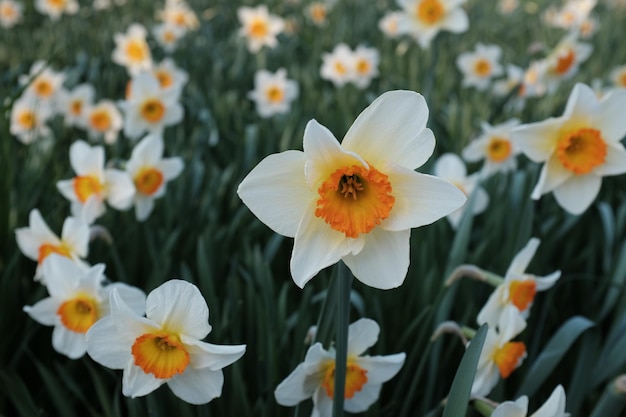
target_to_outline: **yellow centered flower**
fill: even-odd
[[[366,60],[362,59],[357,62],[356,69],[359,74],[366,74],[370,72],[370,63]]]
[[[29,110],[24,110],[18,115],[17,119],[18,123],[26,129],[30,129],[34,128],[37,122],[37,118],[34,112]]]
[[[571,68],[575,61],[575,53],[571,48],[564,54],[560,54],[558,57],[556,66],[554,70],[557,74],[562,75],[568,72],[570,68]]]
[[[519,311],[525,311],[533,301],[537,291],[536,284],[535,280],[529,279],[531,280],[520,281],[514,280],[510,283],[509,288],[509,299],[513,305],[517,307]]]
[[[171,75],[168,71],[162,70],[157,70],[156,72],[155,70],[155,75],[159,83],[162,88],[166,88],[172,85],[173,83],[173,79]]]
[[[82,110],[82,101],[80,100],[73,100],[70,106],[70,111],[73,115],[78,116],[81,114]]]
[[[515,369],[520,361],[524,356],[526,352],[526,348],[523,342],[508,342],[494,352],[492,358],[498,367],[502,378],[508,378]]]
[[[420,21],[429,25],[435,24],[442,19],[445,13],[445,9],[443,5],[440,0],[423,0],[418,4],[416,12],[417,17]]]
[[[181,11],[174,11],[173,14],[172,20],[174,21],[177,26],[184,26],[186,22],[185,14]]]
[[[54,245],[46,243],[40,246],[38,250],[38,263],[41,264],[44,260],[48,256],[53,253],[70,258],[70,249],[63,244],[59,245]]]
[[[344,233],[346,237],[355,238],[360,234],[369,232],[387,218],[396,200],[391,194],[392,188],[387,175],[380,172],[370,165],[369,169],[354,165],[337,169],[318,189],[319,198],[316,203],[315,216],[321,218],[335,230]]]
[[[563,134],[557,144],[557,157],[564,167],[576,174],[588,174],[596,167],[604,163],[607,155],[607,145],[603,139],[599,130],[591,128],[582,128],[575,131]]]
[[[157,378],[164,379],[168,379],[172,377],[176,374],[182,374],[190,362],[189,354],[180,340],[179,336],[163,331],[154,331],[156,332],[143,334],[137,338],[133,344],[131,349],[135,364],[139,367],[147,374],[152,374]]]
[[[501,162],[505,160],[511,155],[512,149],[511,142],[506,139],[498,137],[493,137],[490,141],[487,148],[487,155],[490,160],[497,162]]]
[[[261,19],[255,19],[251,24],[249,28],[249,35],[254,38],[262,38],[268,35],[269,29],[266,21]]]
[[[152,123],[156,123],[160,121],[164,117],[165,113],[165,106],[160,100],[155,98],[151,98],[144,101],[140,109],[141,116],[145,119]]]
[[[142,61],[146,59],[147,55],[146,47],[144,43],[138,40],[130,40],[126,46],[126,54],[130,60],[134,62],[138,62]]]
[[[346,373],[344,395],[345,399],[349,399],[353,398],[356,392],[361,391],[363,387],[368,381],[367,375],[367,371],[353,362],[348,361],[346,368]],[[334,398],[335,374],[335,362],[333,361],[328,366],[325,371],[322,386],[325,390],[327,395],[332,399]]]
[[[339,62],[335,62],[334,66],[337,73],[341,75],[342,75],[346,74],[347,70],[346,66],[343,63]]]
[[[92,112],[89,118],[90,126],[95,130],[101,132],[107,131],[111,126],[112,122],[109,114],[106,110],[102,109],[100,110],[96,110]]]
[[[4,3],[0,5],[0,16],[4,17],[5,19],[9,20],[15,17],[17,13],[17,12],[11,4],[7,3]]]
[[[57,9],[61,9],[65,7],[66,1],[67,0],[48,0],[48,4],[54,8]]]
[[[134,178],[134,182],[136,187],[139,192],[145,195],[151,195],[155,193],[160,187],[163,183],[164,179],[163,173],[155,168],[151,167],[147,167],[140,170]]]
[[[283,101],[284,97],[284,91],[283,89],[276,86],[270,86],[266,91],[266,96],[269,101],[275,103],[279,103]]]
[[[46,98],[50,97],[54,93],[54,89],[49,80],[39,79],[34,82],[33,87],[35,92],[39,97]]]
[[[96,301],[92,298],[88,296],[79,296],[64,302],[58,308],[57,313],[63,325],[68,329],[74,332],[81,333],[86,333],[89,329],[99,318],[99,314]]]
[[[489,61],[483,58],[479,58],[474,64],[474,70],[477,75],[483,77],[485,77],[491,74],[491,65]]]
[[[78,176],[73,179],[74,190],[78,198],[81,203],[85,203],[89,197],[95,194],[97,195],[103,193],[104,187],[97,177],[88,175],[85,176]]]
[[[313,3],[309,9],[311,18],[315,23],[319,24],[324,22],[326,18],[326,7],[321,3]]]

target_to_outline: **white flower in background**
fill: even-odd
[[[298,84],[293,80],[288,79],[286,69],[280,68],[274,73],[264,70],[259,70],[255,73],[254,82],[254,89],[248,93],[248,97],[255,102],[258,114],[262,117],[269,117],[275,114],[283,114],[288,112],[291,106],[291,102],[297,98],[299,91]]]
[[[378,22],[378,27],[387,37],[392,38],[396,38],[401,35],[400,28],[400,23],[402,19],[403,12],[396,11],[387,12]]]
[[[582,24],[586,20],[598,1],[596,0],[569,0],[559,9],[552,7],[547,9],[543,19],[549,24],[555,27],[559,27],[565,29],[579,29]]]
[[[18,140],[24,144],[29,144],[41,137],[49,136],[52,133],[46,123],[51,117],[53,112],[50,105],[37,99],[34,95],[26,94],[21,97],[12,104],[10,119],[10,133],[15,136]]]
[[[154,200],[163,196],[166,190],[166,183],[175,178],[181,173],[184,167],[184,163],[180,157],[162,158],[164,146],[162,137],[157,134],[149,134],[134,147],[131,157],[127,163],[126,170],[134,182],[136,191],[134,201],[136,218],[140,221],[147,219],[154,207]]]
[[[87,351],[90,357],[101,365],[113,369],[123,369],[122,388],[123,394],[133,398],[147,395],[166,383],[176,396],[191,404],[204,404],[221,395],[223,380],[223,368],[238,360],[245,352],[245,345],[215,345],[202,341],[212,329],[208,322],[209,309],[198,288],[189,282],[178,280],[169,280],[148,294],[146,302],[146,317],[141,316],[130,309],[117,290],[112,291],[110,297],[111,314],[95,323],[87,333]]]
[[[163,89],[157,77],[151,72],[141,72],[132,78],[128,98],[119,104],[124,113],[124,134],[130,138],[135,139],[147,131],[151,133],[162,133],[165,127],[173,125],[181,121],[184,114],[183,106],[178,102],[180,95],[180,90],[174,89]]]
[[[377,342],[380,329],[377,323],[369,319],[360,319],[348,327],[348,347],[346,373],[344,410],[351,413],[358,413],[366,411],[378,398],[383,383],[394,377],[399,371],[403,365],[406,357],[405,353],[382,356],[362,356],[365,351]],[[312,398],[314,408],[312,416],[325,417],[332,417],[334,391],[335,361],[336,354],[334,350],[326,351],[320,343],[316,343],[308,349],[304,362],[298,365],[294,371],[284,380],[279,384],[275,391],[275,396],[278,403],[285,406],[294,406],[304,400]]]
[[[184,30],[177,26],[166,23],[162,23],[154,26],[152,30],[153,35],[163,50],[167,53],[172,53],[177,47],[179,41],[185,34]]]
[[[115,48],[112,54],[112,59],[114,63],[126,67],[128,73],[132,76],[142,71],[151,69],[152,65],[152,58],[150,49],[146,40],[147,32],[144,26],[138,23],[134,23],[128,28],[126,33],[114,33]]]
[[[555,92],[561,81],[568,79],[574,76],[577,72],[581,63],[587,60],[592,52],[593,48],[590,44],[578,42],[577,33],[571,33],[564,37],[549,55],[545,58],[547,65],[544,77],[548,92]]]
[[[185,32],[191,30],[196,30],[199,26],[199,21],[195,12],[190,8],[186,2],[179,0],[167,0],[164,9],[158,12],[157,16],[165,23],[168,25],[177,27]]]
[[[62,87],[65,77],[65,73],[55,71],[49,67],[45,61],[37,60],[31,67],[28,75],[21,75],[19,78],[19,84],[27,86],[23,95],[33,95],[40,101],[45,102],[51,106],[54,111],[54,101]]]
[[[409,91],[391,91],[380,96],[357,117],[340,144],[329,130],[313,119],[307,124],[304,134],[304,152],[292,150],[268,156],[256,166],[240,184],[238,195],[254,214],[277,233],[295,238],[291,262],[291,274],[296,285],[302,287],[321,270],[341,260],[348,266],[356,278],[365,284],[380,289],[395,288],[403,283],[409,266],[409,241],[411,228],[427,225],[448,214],[464,204],[466,197],[455,186],[441,179],[413,171],[426,162],[434,150],[435,140],[432,131],[427,128],[428,108],[422,95]]]
[[[272,48],[278,45],[277,36],[285,30],[285,21],[276,15],[270,14],[266,5],[261,5],[255,8],[242,6],[238,8],[237,13],[240,24],[239,35],[246,38],[247,46],[249,51],[255,53],[259,51],[264,46]]]
[[[84,128],[87,126],[87,122],[85,118],[85,109],[92,106],[95,96],[95,90],[92,84],[85,83],[74,87],[71,91],[63,90],[60,91],[58,103],[60,110],[64,116],[64,121],[67,126],[74,126]]]
[[[486,397],[491,391],[501,378],[507,379],[520,364],[526,356],[526,348],[523,342],[511,341],[525,329],[526,323],[514,307],[505,308],[498,319],[497,327],[489,327],[483,347],[480,355],[474,380],[471,391],[471,395]]]
[[[590,39],[597,31],[600,26],[599,20],[592,16],[588,16],[580,25],[578,31],[579,31],[579,35],[581,39]]]
[[[546,94],[547,90],[546,81],[549,62],[545,59],[540,60],[532,61],[529,66],[524,72],[522,79],[522,83],[518,92],[519,98],[524,99],[530,97],[540,97]]]
[[[322,56],[323,63],[320,72],[322,78],[331,81],[337,87],[341,87],[354,79],[355,63],[353,52],[349,46],[341,42],[340,44],[336,45],[331,53],[324,53]]]
[[[569,413],[565,413],[566,399],[565,391],[562,386],[558,385],[554,390],[546,402],[538,409],[533,413],[528,416],[528,396],[523,396],[514,401],[506,401],[497,406],[491,415],[491,417],[569,417]]]
[[[367,47],[359,45],[353,53],[353,61],[354,69],[353,82],[358,88],[363,89],[369,86],[371,80],[379,75],[378,69],[380,58],[378,50],[372,47]]]
[[[90,139],[99,140],[103,139],[106,144],[113,144],[118,140],[119,133],[123,126],[123,120],[120,112],[113,101],[104,99],[94,105],[88,106],[84,109],[84,125],[88,132]]]
[[[626,119],[623,112],[626,107],[626,90],[614,90],[599,100],[591,88],[579,83],[574,87],[562,116],[516,127],[513,131],[513,139],[525,155],[535,163],[544,163],[537,183],[530,197],[536,200],[546,193],[553,192],[558,204],[567,211],[573,214],[581,214],[589,207],[596,197],[600,189],[603,176],[626,174],[626,150],[621,142],[626,133]]]
[[[514,12],[519,6],[519,0],[499,0],[498,3],[497,7],[499,12],[500,13],[504,15],[508,15]]]
[[[53,255],[43,264],[43,272],[47,289],[50,296],[38,302],[32,306],[26,306],[22,309],[36,321],[47,326],[54,326],[52,337],[53,348],[58,352],[72,359],[81,358],[87,350],[86,333],[98,320],[109,315],[109,294],[114,288],[128,306],[137,314],[143,314],[146,296],[141,290],[123,283],[114,283],[103,287],[105,264],[100,264],[86,268],[82,268],[63,256]]]
[[[39,12],[43,14],[47,15],[53,20],[58,20],[62,14],[75,14],[78,12],[79,6],[76,0],[36,0],[35,5],[35,9]]]
[[[0,0],[0,27],[7,29],[14,26],[22,20],[23,16],[23,5],[17,1],[11,0]]]
[[[462,85],[467,87],[473,86],[479,90],[483,91],[487,89],[492,79],[504,73],[503,69],[499,62],[501,55],[501,48],[496,45],[484,45],[478,42],[474,52],[466,52],[459,55],[456,60],[457,66],[464,76]]]
[[[489,196],[485,190],[479,185],[480,177],[477,173],[468,176],[466,167],[464,162],[458,155],[451,153],[445,153],[439,157],[434,166],[434,175],[452,183],[468,197],[473,193],[476,193],[475,200],[473,204],[472,212],[473,216],[482,213],[487,207],[489,203]],[[456,229],[461,221],[465,209],[465,205],[452,212],[448,214],[447,218],[452,227]]]
[[[461,7],[467,0],[396,0],[405,13],[400,24],[402,33],[406,33],[415,38],[423,49],[428,49],[432,40],[439,32],[444,30],[456,33],[461,33],[466,31],[469,26],[469,21],[467,15]]]
[[[315,1],[309,4],[305,9],[305,13],[308,19],[313,23],[318,26],[324,26],[327,22],[327,16],[330,10],[334,5],[335,1],[330,1]]]
[[[519,88],[523,81],[524,74],[524,70],[516,65],[508,64],[506,67],[506,78],[502,80],[498,80],[494,81],[493,86],[493,91],[495,95],[501,96],[505,96],[509,94],[514,88]]]
[[[552,287],[560,277],[561,271],[556,271],[544,277],[539,277],[525,272],[541,241],[536,238],[531,238],[524,248],[515,256],[506,273],[502,284],[498,285],[478,314],[477,321],[479,325],[487,323],[492,327],[496,326],[505,309],[511,306],[515,307],[523,319],[527,318],[537,291],[544,291]]]
[[[57,187],[63,196],[71,202],[71,210],[74,216],[83,219],[90,224],[105,212],[105,201],[112,207],[119,210],[125,210],[131,207],[135,191],[133,181],[126,172],[110,168],[105,169],[105,158],[103,146],[90,146],[85,142],[80,140],[73,143],[70,148],[70,163],[76,175],[74,178],[57,182]]]
[[[615,68],[611,71],[610,75],[610,79],[614,86],[621,88],[626,88],[626,65],[622,65]]]
[[[37,262],[37,267],[35,275],[35,280],[42,280],[42,266],[47,257],[53,253],[66,257],[84,268],[87,264],[81,260],[86,257],[88,252],[89,237],[90,233],[88,224],[74,217],[69,217],[65,219],[62,229],[61,238],[52,232],[37,209],[32,209],[29,215],[29,226],[16,229],[16,242],[22,253],[27,257]]]
[[[173,59],[169,58],[165,58],[151,70],[157,79],[161,88],[164,90],[174,90],[179,97],[189,78],[187,72],[177,66]]]
[[[492,175],[498,172],[507,172],[517,169],[517,161],[516,156],[520,153],[516,146],[511,139],[511,130],[520,123],[518,119],[512,119],[503,123],[493,126],[486,122],[481,122],[481,135],[468,144],[462,151],[462,155],[465,160],[469,162],[476,162],[484,160],[484,163],[481,172],[484,177]]]

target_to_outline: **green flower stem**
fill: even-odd
[[[461,328],[463,335],[465,335],[468,339],[472,339],[475,336],[477,331],[476,330],[466,326],[462,326],[462,330]]]
[[[621,415],[622,411],[626,408],[626,375],[621,375],[610,383],[597,404],[590,417],[597,417],[616,416]]]
[[[344,398],[347,363],[348,333],[350,309],[350,299],[352,275],[347,266],[341,262],[337,266],[339,269],[336,279],[335,285],[337,285],[337,323],[336,346],[335,378],[334,387],[333,417],[342,417],[344,414]]]
[[[482,415],[486,417],[490,417],[492,414],[494,410],[494,404],[490,402],[480,399],[474,399],[473,404],[474,408]]]

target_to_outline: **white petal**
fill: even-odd
[[[65,355],[72,359],[77,359],[83,356],[87,350],[87,346],[84,333],[79,333],[71,331],[62,326],[56,326],[53,331],[52,338],[52,345],[56,351]]]
[[[606,158],[603,164],[596,167],[593,171],[594,174],[600,176],[605,176],[620,175],[626,173],[626,151],[621,143],[607,143],[607,153]]]
[[[104,149],[102,146],[96,146],[92,147],[82,140],[80,140],[73,143],[70,147],[70,162],[72,167],[77,175],[100,175],[103,169],[105,160]]]
[[[52,296],[39,301],[32,306],[24,306],[23,311],[27,313],[31,318],[43,325],[48,326],[54,326],[60,324],[60,321],[57,312],[60,305],[60,301],[52,298]]]
[[[563,123],[563,118],[550,118],[545,121],[523,125],[514,128],[511,132],[511,138],[515,145],[530,159],[534,162],[538,163],[546,161],[554,152],[559,138],[559,131]]]
[[[504,402],[497,406],[490,417],[527,417],[528,401],[528,396],[523,396],[519,398],[514,402],[510,401]]]
[[[598,194],[601,186],[601,177],[591,174],[586,175],[576,175],[571,177],[561,185],[554,189],[554,195],[560,206],[570,213],[576,215],[582,214],[593,202]]]
[[[505,276],[507,280],[512,279],[518,278],[524,274],[536,251],[540,243],[540,239],[534,237],[530,239],[522,250],[516,254],[507,271]]]
[[[74,182],[73,178],[68,180],[62,180],[57,182],[56,184],[59,191],[64,197],[70,201],[79,201],[75,191],[74,186]]]
[[[159,161],[163,154],[164,143],[161,135],[157,134],[148,134],[134,147],[131,156],[131,160],[139,162],[140,165],[153,165]]]
[[[166,383],[175,395],[188,403],[197,405],[208,403],[213,399],[221,396],[224,379],[222,370],[198,369],[188,367],[183,374],[177,374]]]
[[[346,399],[344,403],[344,410],[353,413],[360,413],[366,411],[379,397],[382,386],[382,384],[370,383],[368,373],[368,380],[361,390],[355,393],[355,395],[350,399]]]
[[[499,332],[498,337],[499,341],[503,344],[510,341],[522,332],[526,327],[526,322],[517,307],[510,305],[505,306],[501,315],[498,320],[498,328]]]
[[[357,362],[359,366],[367,371],[367,384],[381,384],[393,378],[401,369],[405,361],[406,357],[406,353],[398,353],[398,354],[379,356],[367,356],[359,358]]]
[[[146,301],[146,317],[158,323],[165,329],[172,332],[189,336],[196,339],[202,339],[212,330],[208,322],[209,314],[208,306],[199,289],[194,285],[186,281],[173,279],[164,283],[149,294]]]
[[[466,166],[460,157],[453,153],[446,153],[441,155],[436,162],[434,169],[434,175],[445,179],[449,181],[457,182],[461,182],[466,178],[467,174]]]
[[[414,169],[424,164],[431,155],[435,146],[434,136],[430,130],[425,131],[429,114],[429,110],[424,97],[417,93],[410,91],[390,91],[381,95],[359,115],[346,134],[342,144],[343,148],[354,152],[376,167],[387,161],[391,161],[410,169]]]
[[[277,233],[290,237],[294,237],[301,219],[307,206],[316,198],[307,184],[304,171],[305,157],[304,152],[294,151],[287,151],[281,153],[268,156],[253,169],[240,184],[237,191],[239,196],[246,205],[260,220]]]
[[[146,294],[140,289],[121,282],[115,282],[104,287],[103,291],[106,296],[107,302],[110,298],[110,293],[115,289],[121,299],[130,310],[139,316],[143,316],[145,312],[146,300]],[[108,302],[105,305],[106,315],[110,313]],[[105,315],[104,311],[102,315]]]
[[[504,290],[505,285],[499,285],[492,293],[483,307],[479,312],[477,319],[477,324],[481,325],[487,323],[490,327],[494,328],[497,324],[498,319],[502,313],[502,305],[500,300],[501,294]]]
[[[536,287],[537,291],[544,291],[551,288],[561,276],[561,271],[556,271],[551,274],[547,276],[543,277],[539,277],[533,276],[533,278],[536,283]]]
[[[574,87],[568,99],[563,116],[568,118],[576,119],[587,118],[597,109],[598,99],[593,90],[588,86],[578,82]]]
[[[301,363],[297,366],[295,370],[277,386],[274,392],[275,398],[278,404],[285,406],[295,406],[300,402],[311,397],[321,382],[321,380],[317,380],[310,378],[306,371],[305,365]]]
[[[44,260],[42,267],[42,272],[47,284],[48,291],[52,297],[64,301],[73,296],[79,284],[80,279],[85,272],[74,262],[69,258],[53,253]]]
[[[181,339],[190,356],[190,366],[197,369],[202,368],[208,368],[213,371],[221,369],[233,363],[242,357],[246,349],[246,345],[216,345],[204,342],[182,335]]]
[[[442,28],[446,29],[451,32],[456,33],[460,33],[464,32],[468,29],[469,25],[469,20],[467,15],[463,9],[457,8],[458,9],[451,10],[448,14],[445,19],[441,24]]]
[[[348,332],[348,356],[358,356],[364,353],[369,348],[375,344],[378,339],[380,328],[378,324],[373,320],[365,318],[362,318],[349,325]]]
[[[105,179],[107,186],[107,201],[111,207],[120,210],[128,209],[132,204],[135,193],[135,187],[133,181],[127,173],[123,171],[111,169],[107,169],[105,173]]]
[[[146,333],[152,332],[161,329],[155,322],[147,318],[141,316],[136,313],[126,304],[124,300],[118,292],[117,288],[113,288],[110,292],[109,300],[110,316],[116,329],[117,337],[123,343],[128,346],[132,346],[137,338]]]
[[[379,227],[368,233],[363,250],[357,254],[344,256],[343,260],[358,280],[371,287],[381,289],[389,289],[398,287],[404,282],[409,266],[409,249],[410,229],[399,231],[386,231]]]
[[[62,232],[62,239],[78,256],[82,258],[86,257],[88,252],[89,236],[90,233],[88,224],[79,219],[68,217],[64,222]]]
[[[106,367],[113,369],[124,369],[129,361],[133,360],[131,351],[132,343],[119,337],[116,326],[113,319],[109,316],[101,319],[92,325],[86,335],[87,349],[88,355],[96,362]]]
[[[600,128],[603,137],[607,140],[614,143],[623,139],[626,134],[626,120],[624,117],[624,110],[626,107],[626,90],[622,89],[621,90],[615,89],[606,96],[600,102],[597,109],[597,115],[594,116],[593,124]]]
[[[554,390],[551,395],[545,403],[536,411],[529,417],[559,417],[564,416],[566,401],[565,393],[563,387],[559,384]]]
[[[135,195],[135,214],[138,221],[145,221],[150,215],[154,208],[154,199],[151,197],[144,196],[140,194]]]
[[[165,379],[160,379],[151,374],[147,374],[140,368],[134,365],[132,358],[126,365],[124,369],[122,383],[122,391],[124,395],[134,398],[144,396],[152,392],[169,380]]]
[[[162,160],[158,163],[158,167],[161,171],[166,181],[169,181],[179,176],[184,168],[184,163],[181,157],[173,157],[171,158],[166,158]]]
[[[564,167],[555,154],[552,154],[542,168],[539,179],[530,196],[535,200],[540,198],[544,194],[549,193],[562,184],[567,180],[574,175],[573,173]]]
[[[333,413],[333,401],[326,393],[325,389],[318,387],[313,396],[314,409],[311,417],[332,417]]]

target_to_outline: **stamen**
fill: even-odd
[[[352,399],[356,393],[362,390],[363,386],[368,382],[367,371],[359,366],[355,362],[348,361],[346,368],[346,375],[344,393],[344,399]],[[326,368],[322,385],[325,390],[327,395],[332,399],[334,398],[335,376],[335,362],[333,361]]]
[[[146,374],[151,373],[157,378],[168,379],[172,377],[176,374],[183,374],[190,361],[189,354],[180,340],[178,336],[162,331],[144,334],[136,339],[132,346],[131,352],[134,358],[134,363],[143,370]]]
[[[490,62],[485,59],[481,58],[480,58],[474,62],[474,70],[477,75],[481,77],[485,77],[491,74],[491,66]]]
[[[135,177],[134,180],[135,185],[138,191],[143,194],[148,196],[154,194],[160,187],[163,183],[164,178],[162,172],[152,167],[148,167],[140,170]]]
[[[151,99],[144,101],[141,107],[140,112],[143,118],[147,120],[152,123],[158,122],[164,117],[165,113],[165,107],[161,101],[155,98]]]
[[[91,127],[95,130],[99,132],[105,132],[110,128],[111,124],[111,118],[106,110],[97,110],[92,113],[91,114],[89,119]]]
[[[607,151],[607,145],[603,139],[599,130],[591,128],[584,128],[564,134],[559,140],[557,146],[557,157],[565,168],[578,175],[583,174],[587,174],[595,168],[605,162]]]
[[[492,137],[488,145],[487,151],[487,155],[490,160],[496,162],[502,162],[508,158],[511,154],[512,150],[511,142],[507,139],[499,137]]]
[[[137,40],[132,40],[127,43],[126,48],[126,53],[130,60],[134,62],[138,62],[142,61],[146,58],[147,54],[143,43]]]
[[[160,84],[161,88],[166,88],[172,85],[173,83],[173,79],[170,73],[164,70],[159,70],[155,72],[155,75]]]
[[[268,32],[268,29],[267,24],[264,20],[260,19],[255,19],[250,26],[249,31],[250,36],[254,38],[261,38],[266,36]]]
[[[445,12],[444,6],[442,4],[439,0],[422,0],[418,5],[416,13],[418,20],[430,25],[434,24],[441,20]]]
[[[266,95],[268,100],[274,103],[278,103],[283,101],[284,95],[283,89],[280,88],[276,86],[270,86],[266,91]]]
[[[65,328],[78,333],[86,333],[89,329],[97,320],[99,315],[96,301],[88,296],[78,296],[76,298],[66,301],[58,307],[57,314]]]
[[[24,110],[18,115],[17,120],[20,125],[26,129],[30,130],[30,129],[34,128],[37,122],[37,118],[34,112],[33,112],[29,110]]]

